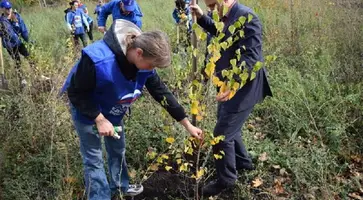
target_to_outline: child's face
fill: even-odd
[[[155,68],[153,65],[153,62],[149,59],[144,58],[143,55],[143,50],[139,48],[134,48],[136,49],[132,49],[128,50],[127,55],[127,59],[133,64],[140,70],[151,70]]]
[[[6,9],[7,8],[3,8],[4,10],[4,14],[6,15],[10,15],[12,12],[12,8]]]
[[[74,9],[76,10],[78,7],[79,5],[76,1],[73,6]]]

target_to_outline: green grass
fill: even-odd
[[[254,159],[257,167],[256,171],[242,175],[233,194],[223,194],[218,199],[349,199],[348,194],[357,193],[362,186],[362,161],[355,159],[363,154],[361,132],[363,126],[362,111],[363,99],[361,78],[363,74],[362,66],[363,38],[362,8],[352,0],[339,4],[335,1],[325,2],[311,0],[296,1],[292,10],[288,0],[247,0],[242,2],[254,8],[262,20],[264,27],[264,55],[276,55],[277,59],[268,69],[274,97],[266,99],[262,104],[257,105],[247,124],[252,124],[253,128],[243,130],[245,143]],[[82,166],[77,137],[73,129],[65,101],[56,97],[56,93],[68,72],[75,62],[67,46],[67,33],[64,21],[64,7],[41,9],[37,7],[23,8],[22,14],[31,32],[31,39],[36,41],[33,51],[38,68],[44,73],[54,78],[56,86],[51,94],[36,91],[31,94],[0,95],[0,195],[0,199],[80,199],[83,195]],[[163,139],[171,135],[180,143],[187,135],[180,125],[175,123],[147,94],[134,105],[131,118],[126,118],[127,157],[130,169],[136,170],[135,182],[140,181],[150,163],[145,157],[149,147],[154,147],[159,152],[166,152],[168,146]],[[160,29],[166,31],[174,44],[176,35],[171,15],[173,7],[172,1],[154,0],[141,0],[140,5],[144,14],[143,23],[143,30]],[[188,97],[189,57],[174,55],[173,66],[161,72],[163,78],[184,106],[189,111]],[[213,92],[209,92],[205,100],[208,105],[207,117],[199,124],[208,132],[214,129],[216,105]],[[6,54],[6,71],[12,81],[13,63]],[[279,179],[282,183],[284,194],[276,194],[276,183]],[[253,188],[251,182],[257,178],[263,179],[263,184],[257,188]],[[24,64],[24,69],[28,74],[30,79],[35,79],[28,66]],[[268,158],[262,161],[257,158],[265,151]],[[91,12],[96,5],[86,2]],[[100,40],[101,34],[96,32],[96,38]],[[208,167],[213,168],[210,157]]]

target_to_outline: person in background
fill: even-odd
[[[81,2],[81,0],[76,0],[78,3],[78,8],[82,10],[84,13],[88,15],[88,10],[86,5]]]
[[[97,17],[96,18],[98,22],[100,12],[101,12],[103,4],[103,0],[98,0],[98,3],[94,11],[94,13]]]
[[[190,11],[189,5],[189,1],[187,0],[176,0],[175,3],[175,8],[172,14],[176,24],[180,25],[183,24],[187,26],[187,33],[190,34],[192,29],[192,17]]]
[[[254,105],[260,102],[267,96],[273,96],[268,82],[266,69],[264,67],[256,72],[256,77],[252,80],[248,79],[246,84],[240,89],[236,93],[230,100],[229,98],[230,90],[217,95],[216,100],[218,101],[217,118],[217,122],[214,131],[214,136],[224,135],[225,139],[213,147],[213,152],[217,154],[222,151],[225,153],[222,159],[216,159],[215,163],[217,175],[217,179],[209,183],[203,187],[203,196],[213,196],[219,194],[224,190],[233,187],[237,179],[237,170],[253,170],[254,168],[252,161],[243,143],[241,130],[244,123],[254,108]],[[256,14],[249,8],[241,4],[236,0],[204,0],[206,6],[218,10],[219,16],[225,27],[222,33],[226,35],[222,40],[226,40],[233,35],[229,31],[228,27],[236,22],[242,16],[248,18],[248,14],[252,16],[252,20],[244,24],[243,29],[245,36],[237,39],[233,45],[225,50],[221,51],[221,58],[216,62],[215,74],[220,80],[224,80],[221,71],[231,67],[230,60],[236,58],[236,50],[240,49],[241,55],[240,63],[245,62],[248,70],[252,69],[257,61],[263,62],[262,43],[262,25]],[[197,16],[197,23],[214,37],[218,31],[212,18],[204,14],[201,8],[197,5],[190,5],[192,12]],[[222,13],[224,9],[227,9],[226,15]],[[241,82],[237,78],[236,82]],[[236,66],[240,66],[239,62]]]
[[[86,193],[89,200],[101,200],[118,199],[120,190],[124,195],[135,196],[143,191],[142,185],[130,185],[125,155],[125,132],[122,131],[120,139],[114,138],[114,126],[123,126],[122,119],[129,108],[140,96],[145,85],[153,98],[168,111],[171,116],[183,126],[193,136],[199,139],[203,137],[201,130],[190,123],[183,108],[164,84],[156,72],[156,68],[165,68],[171,64],[170,45],[166,34],[159,31],[143,32],[134,24],[126,20],[115,20],[103,39],[92,44],[83,49],[82,56],[69,74],[62,89],[61,94],[67,91],[71,106],[72,118],[80,140],[80,144],[84,167],[84,177],[86,184]],[[108,183],[104,169],[101,137],[105,135],[104,139],[107,153],[110,178]],[[98,133],[93,132],[93,126],[97,129]]]
[[[23,41],[29,42],[29,37],[27,28],[22,18],[19,13],[13,12],[11,2],[4,0],[0,4],[1,9],[0,26],[0,36],[2,39],[2,44],[4,48],[6,48],[9,54],[16,64],[16,69],[20,82],[21,88],[23,88],[27,85],[27,81],[25,79],[21,70],[21,60],[20,55],[22,55],[26,58],[29,58],[29,52],[26,47]],[[30,66],[34,69],[34,64],[29,60]]]
[[[86,17],[82,10],[78,9],[78,3],[77,1],[74,1],[70,2],[71,9],[67,14],[66,19],[66,23],[69,30],[73,36],[75,46],[79,46],[79,39],[81,39],[84,48],[87,44],[87,41],[85,36],[86,30],[88,33],[89,29],[89,25]]]
[[[141,19],[143,15],[139,6],[135,0],[113,0],[103,5],[101,11],[99,15],[98,24],[98,30],[103,34],[106,30],[106,23],[108,16],[108,15],[112,14],[113,20],[120,19],[124,19],[134,23],[135,24],[140,28],[142,28],[142,23]]]
[[[89,25],[89,30],[88,28],[87,34],[92,44],[93,40],[93,20],[88,14],[84,13],[84,15],[86,18]]]

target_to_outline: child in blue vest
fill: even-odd
[[[98,22],[98,28],[101,33],[104,33],[106,30],[106,23],[108,15],[112,14],[113,20],[120,19],[124,19],[132,22],[138,26],[140,28],[142,28],[142,23],[141,19],[143,15],[140,8],[135,0],[113,0],[108,3],[102,6],[102,9],[99,15]]]
[[[66,18],[67,27],[73,36],[75,44],[75,46],[78,46],[79,40],[80,38],[82,42],[84,47],[87,45],[86,36],[85,38],[85,33],[89,31],[89,24],[85,15],[81,9],[78,9],[78,2],[76,1],[72,1],[71,3],[70,1],[71,10],[67,13]]]
[[[89,13],[86,5],[84,4],[79,0],[77,0],[78,4],[78,9],[80,9],[84,14],[86,18],[89,25],[89,31],[88,29],[87,34],[89,38],[91,41],[92,43],[93,41],[93,21],[92,17],[89,16]]]
[[[22,88],[27,85],[27,83],[22,74],[20,69],[21,63],[20,54],[27,58],[29,57],[29,53],[27,49],[22,40],[28,43],[29,39],[28,32],[26,25],[20,15],[12,10],[12,6],[10,2],[3,0],[0,4],[1,9],[3,9],[3,13],[1,14],[0,21],[0,36],[2,40],[3,47],[6,48],[11,57],[15,60],[16,65],[16,69]],[[30,64],[33,68],[33,64],[31,61]]]
[[[126,195],[135,196],[143,191],[142,185],[130,185],[125,155],[125,132],[119,133],[120,139],[114,138],[114,126],[123,126],[122,119],[129,108],[140,96],[145,86],[153,98],[162,105],[175,120],[181,123],[191,135],[199,139],[202,137],[202,131],[190,123],[183,108],[163,83],[154,68],[163,68],[171,64],[170,46],[167,35],[159,31],[143,32],[134,24],[126,20],[116,20],[106,33],[103,39],[88,46],[82,50],[82,57],[73,68],[67,78],[61,92],[67,92],[71,104],[72,118],[80,140],[80,144],[84,167],[84,176],[86,184],[86,193],[89,200],[109,200],[113,197],[120,195],[120,192]],[[102,146],[101,139],[103,135],[108,156],[108,164],[110,177],[108,182],[106,176],[102,154]],[[98,134],[94,132],[93,127],[97,128]]]
[[[98,22],[100,12],[101,12],[103,4],[103,1],[102,0],[98,0],[98,4],[97,4],[95,9],[94,12],[94,14],[98,17],[96,18]]]
[[[191,3],[187,0],[176,0],[175,3],[176,6],[172,14],[176,24],[183,24],[187,26],[188,34],[192,33],[191,32],[192,24],[192,17],[190,12],[189,3]]]
[[[76,0],[78,4],[78,8],[81,9],[84,13],[88,15],[88,10],[86,5],[81,2],[81,0]]]

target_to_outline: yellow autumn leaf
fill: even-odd
[[[158,157],[157,159],[157,163],[158,163],[162,164],[163,162],[163,161],[162,157]]]
[[[147,155],[148,158],[152,160],[153,159],[156,157],[157,153],[153,151],[152,152],[148,152]]]
[[[197,171],[196,176],[197,179],[201,178],[204,174],[204,170],[202,167],[201,169]]]
[[[223,83],[220,88],[220,92],[224,93],[225,92],[230,89],[228,87],[223,81]]]
[[[236,90],[231,90],[229,95],[229,99],[231,99],[235,96],[236,92]]]
[[[214,154],[214,158],[217,160],[222,159],[222,156],[218,154]]]
[[[163,159],[169,159],[169,156],[164,154],[161,156]]]
[[[165,166],[165,168],[168,172],[169,171],[173,168],[170,166]]]
[[[151,165],[149,166],[149,170],[153,171],[157,171],[158,169],[158,165],[156,164]]]
[[[232,89],[236,91],[239,89],[240,85],[238,82],[235,82],[233,85]]]
[[[167,139],[166,137],[166,142],[172,144],[176,141],[175,140],[173,137],[168,137]]]
[[[185,171],[189,170],[188,169],[188,165],[189,164],[185,163],[181,165],[179,169],[180,172]]]
[[[189,148],[187,152],[186,153],[190,155],[193,155],[193,148]]]
[[[191,110],[191,114],[195,115],[199,114],[198,113],[199,108],[198,110],[199,102],[197,101],[193,101],[192,103]]]
[[[178,165],[180,165],[182,161],[182,159],[178,159],[176,160]]]

